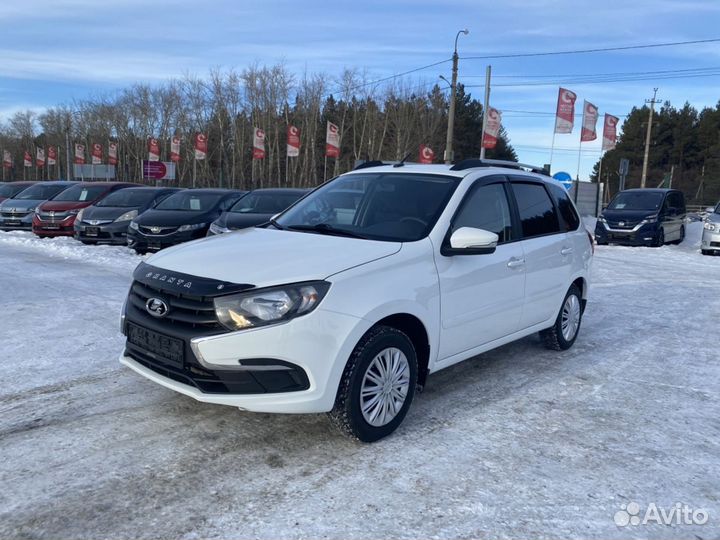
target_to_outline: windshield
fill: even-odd
[[[111,194],[98,202],[95,206],[100,207],[141,207],[148,203],[156,194],[156,190],[145,188],[138,189],[123,189]]]
[[[370,239],[401,242],[419,240],[429,233],[459,181],[458,177],[424,174],[382,173],[362,173],[342,176],[313,192],[277,219],[277,224],[282,228],[305,230],[326,234],[342,234]]]
[[[18,185],[9,183],[11,184],[0,185],[0,197],[12,198],[13,196],[27,188],[27,184],[18,186]]]
[[[170,196],[157,205],[154,209],[161,210],[190,211],[198,212],[207,211],[215,207],[223,196],[223,194],[207,193],[202,193],[182,192]]]
[[[235,213],[270,214],[275,214],[283,211],[305,194],[301,193],[279,194],[267,192],[261,193],[250,193],[238,201],[229,211]]]
[[[93,201],[99,197],[109,189],[107,186],[87,186],[77,185],[79,186],[74,186],[67,189],[54,198],[53,201],[70,202],[78,202]]]
[[[21,200],[46,200],[50,199],[59,193],[65,190],[70,186],[66,185],[58,185],[36,184],[18,194],[14,199]]]
[[[714,213],[719,214],[720,214],[720,203],[718,203],[714,210]]]
[[[664,193],[660,192],[653,192],[634,191],[630,192],[621,192],[613,199],[608,207],[611,210],[658,210],[662,204]]]

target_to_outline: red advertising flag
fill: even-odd
[[[326,138],[326,157],[338,158],[340,155],[340,137],[339,130],[338,126],[328,121],[327,123]]]
[[[299,156],[300,144],[300,132],[298,128],[294,126],[289,125],[287,129],[287,157],[295,157]]]
[[[581,133],[581,142],[588,142],[597,139],[596,126],[599,114],[598,109],[595,105],[587,101],[584,101],[583,112],[583,117]]]
[[[435,154],[432,149],[428,146],[421,143],[419,153],[419,163],[424,164],[432,164],[435,158]]]
[[[172,137],[171,142],[171,147],[170,160],[173,162],[180,162],[180,145],[181,141],[179,137]]]
[[[97,143],[93,143],[92,146],[91,157],[92,161],[91,161],[93,165],[97,165],[102,164],[103,158],[103,148],[101,144]]]
[[[108,142],[108,165],[118,165],[118,144],[115,142]]]
[[[496,147],[501,125],[502,117],[502,113],[493,107],[488,107],[487,118],[487,125],[483,134],[482,147],[486,149],[492,149]]]
[[[158,140],[155,138],[148,138],[148,161],[160,161],[160,148]]]
[[[24,153],[24,167],[32,167],[32,157],[30,152],[26,150]]]
[[[56,165],[57,161],[57,147],[53,146],[48,147],[47,158],[47,162],[48,166]]]
[[[574,92],[561,87],[559,90],[556,112],[555,133],[566,134],[572,132],[574,123],[575,103],[577,96]]]
[[[196,133],[194,137],[194,155],[196,160],[202,160],[206,159],[208,148],[207,136],[202,133]]]
[[[75,152],[74,163],[77,164],[84,164],[85,162],[85,146],[81,144],[75,144]]]
[[[604,120],[602,147],[603,151],[615,149],[617,136],[617,125],[619,121],[619,118],[609,114],[605,113]]]
[[[9,151],[5,150],[3,152],[3,167],[8,168],[8,169],[13,167],[13,160],[12,155]]]
[[[44,167],[45,165],[45,152],[44,148],[38,147],[36,149],[36,166],[39,167]]]
[[[262,129],[258,128],[254,128],[253,145],[253,152],[252,156],[254,160],[264,159],[265,155],[265,133]]]

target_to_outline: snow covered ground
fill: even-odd
[[[593,289],[576,347],[564,353],[547,352],[533,336],[431,376],[426,391],[420,394],[396,435],[373,445],[356,444],[336,435],[323,416],[280,416],[246,413],[225,407],[201,404],[146,381],[117,363],[122,344],[117,318],[134,266],[142,259],[121,248],[84,246],[69,239],[41,240],[24,233],[0,233],[0,280],[3,380],[0,395],[0,538],[448,538],[452,537],[537,538],[720,538],[720,367],[717,334],[720,311],[720,258],[699,255],[700,224],[694,223],[683,245],[652,248],[599,247],[595,256]],[[630,502],[670,509],[678,502],[709,512],[706,525],[615,525],[613,516]]]

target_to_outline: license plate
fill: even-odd
[[[182,340],[164,335],[136,325],[132,323],[127,323],[127,336],[128,342],[146,351],[151,356],[176,367],[183,368],[184,344]]]
[[[4,225],[9,226],[20,226],[21,224],[22,223],[18,220],[5,220],[4,223]]]
[[[85,230],[85,234],[88,236],[98,236],[99,232],[99,228],[97,227],[87,227]]]
[[[147,246],[147,249],[150,250],[160,250],[161,248],[161,244],[157,242],[149,242]]]
[[[49,230],[59,230],[61,226],[57,225],[44,225],[43,228]]]

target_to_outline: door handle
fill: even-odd
[[[573,248],[571,247],[565,247],[561,249],[560,253],[564,256],[571,254],[573,252]]]
[[[524,259],[516,258],[512,258],[507,262],[507,267],[512,268],[516,268],[521,267],[525,265],[525,261]]]

